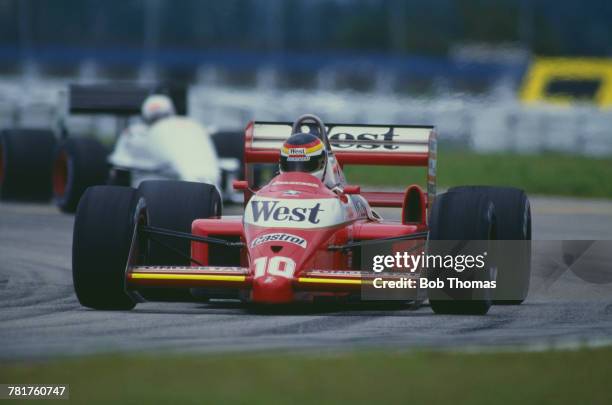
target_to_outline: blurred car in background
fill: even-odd
[[[53,130],[18,128],[2,130],[0,137],[0,198],[4,200],[47,200],[52,197],[57,206],[64,212],[74,212],[83,193],[88,186],[106,184],[132,186],[137,187],[143,180],[170,179],[216,184],[225,201],[241,201],[243,197],[231,189],[232,182],[241,176],[243,145],[243,134],[238,131],[221,131],[211,136],[201,124],[187,116],[187,92],[185,87],[167,87],[105,84],[101,85],[70,85],[68,92],[68,114],[103,114],[117,116],[116,139],[109,154],[109,146],[92,137],[67,135],[71,132],[64,127],[57,135]],[[166,94],[172,101],[178,114],[158,121],[149,126],[139,125],[140,131],[128,131],[128,118],[140,114],[142,104],[146,97],[155,93]]]

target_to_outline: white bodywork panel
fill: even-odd
[[[312,199],[283,199],[258,196],[253,196],[249,201],[245,209],[244,220],[246,224],[271,228],[315,228],[328,227],[345,223],[349,220],[349,210],[336,198]]]
[[[149,127],[143,124],[135,124],[129,127],[120,135],[113,152],[109,158],[109,162],[112,166],[129,170],[132,174],[132,185],[136,186],[144,180],[159,179],[177,179],[187,181],[203,182],[219,186],[220,176],[220,166],[213,143],[208,132],[198,123],[190,118],[175,116],[160,121]]]
[[[427,154],[430,135],[433,130],[431,126],[410,126],[394,125],[388,126],[328,124],[326,128],[331,146],[332,152],[339,152],[346,151],[364,153],[381,152],[390,154],[399,153],[418,153]],[[291,134],[292,126],[286,123],[255,122],[253,128],[252,149],[280,149],[281,145]],[[307,126],[304,131],[309,132]]]
[[[380,219],[373,215],[367,202],[362,196],[352,196],[346,201],[336,198],[294,199],[275,198],[255,195],[249,200],[244,213],[244,223],[246,224],[271,228],[291,228],[304,229],[319,228],[335,226],[360,219],[370,218],[376,221]]]

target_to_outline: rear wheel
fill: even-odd
[[[494,304],[517,305],[522,303],[527,296],[529,287],[531,272],[531,242],[517,242],[520,241],[531,241],[531,219],[530,204],[526,194],[523,190],[509,187],[475,186],[452,187],[449,191],[484,193],[494,203],[497,223],[497,238],[501,241],[517,241],[515,242],[498,242],[496,252],[497,280],[497,287],[494,294]]]
[[[51,196],[51,176],[53,155],[56,144],[54,133],[48,130],[26,129],[7,129],[0,132],[0,199],[5,200],[21,200],[48,201]]]
[[[429,221],[429,254],[445,256],[449,254],[456,254],[458,250],[463,255],[483,255],[489,248],[487,241],[496,238],[496,222],[494,205],[487,196],[481,193],[463,192],[448,192],[437,197],[433,205]],[[475,281],[490,282],[495,280],[493,271],[486,259],[484,268],[456,272],[450,269],[436,267],[427,269],[427,280],[441,279],[445,286],[439,289],[428,289],[429,300],[433,311],[439,314],[468,314],[481,315],[487,313],[492,303],[492,294],[489,288],[465,289],[450,289],[449,278],[456,278],[462,282],[467,281]]]
[[[84,138],[68,138],[57,149],[53,166],[53,193],[56,204],[61,211],[69,213],[75,212],[80,199],[87,188],[94,185],[101,185],[106,183],[108,175],[107,150],[101,143],[94,139]]]
[[[191,233],[192,222],[196,219],[220,216],[222,212],[222,203],[218,190],[212,185],[194,182],[154,180],[142,182],[139,187],[139,191],[146,201],[149,226]],[[149,243],[146,260],[149,265],[187,266],[191,265],[190,257],[191,251],[191,241],[156,235]],[[150,300],[188,300],[193,298],[187,289],[151,289],[140,291],[144,297]]]
[[[125,272],[132,238],[136,224],[139,196],[136,190],[127,187],[105,186],[96,186],[88,189],[81,200],[76,213],[73,236],[72,265],[74,287],[79,302],[86,307],[102,310],[129,310],[135,306],[135,302],[125,291]]]

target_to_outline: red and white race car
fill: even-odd
[[[412,126],[323,124],[316,116],[304,115],[294,123],[250,122],[246,128],[244,160],[247,180],[235,182],[235,188],[244,191],[244,214],[240,216],[223,216],[220,196],[214,186],[180,181],[145,181],[138,189],[114,186],[98,186],[87,189],[79,205],[74,226],[73,273],[75,290],[81,305],[95,309],[130,310],[152,290],[189,289],[200,298],[234,298],[257,304],[285,304],[300,301],[367,299],[382,280],[418,279],[436,274],[434,270],[414,269],[408,273],[377,273],[372,270],[372,254],[384,251],[391,255],[420,248],[435,240],[453,240],[530,239],[531,223],[528,200],[522,190],[490,187],[459,187],[436,197],[436,134],[432,126]],[[253,168],[259,164],[278,162],[280,146],[291,134],[302,131],[317,135],[325,145],[334,182],[332,186],[307,173],[280,173],[259,189],[253,180]],[[427,192],[417,185],[408,185],[404,191],[361,191],[359,186],[347,184],[342,171],[343,165],[395,165],[396,166],[413,166],[427,167]],[[486,313],[496,297],[490,290],[477,289],[460,296],[428,292],[417,283],[415,288],[406,289],[403,300],[419,303],[427,299],[436,313]],[[514,271],[514,294],[504,303],[520,303],[526,297],[529,279],[529,263],[514,263],[501,267],[490,264],[479,272],[456,273],[461,277],[500,282],[505,271]],[[375,211],[375,207],[395,207],[402,210],[398,221],[385,220]]]

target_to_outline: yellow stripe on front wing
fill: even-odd
[[[131,278],[134,279],[163,280],[187,280],[210,281],[222,281],[243,282],[246,280],[246,276],[242,275],[223,275],[201,274],[169,274],[147,273],[131,273]]]
[[[356,279],[341,279],[321,278],[301,277],[297,279],[299,283],[311,283],[334,284],[343,284],[358,285],[362,284],[362,280]]]

